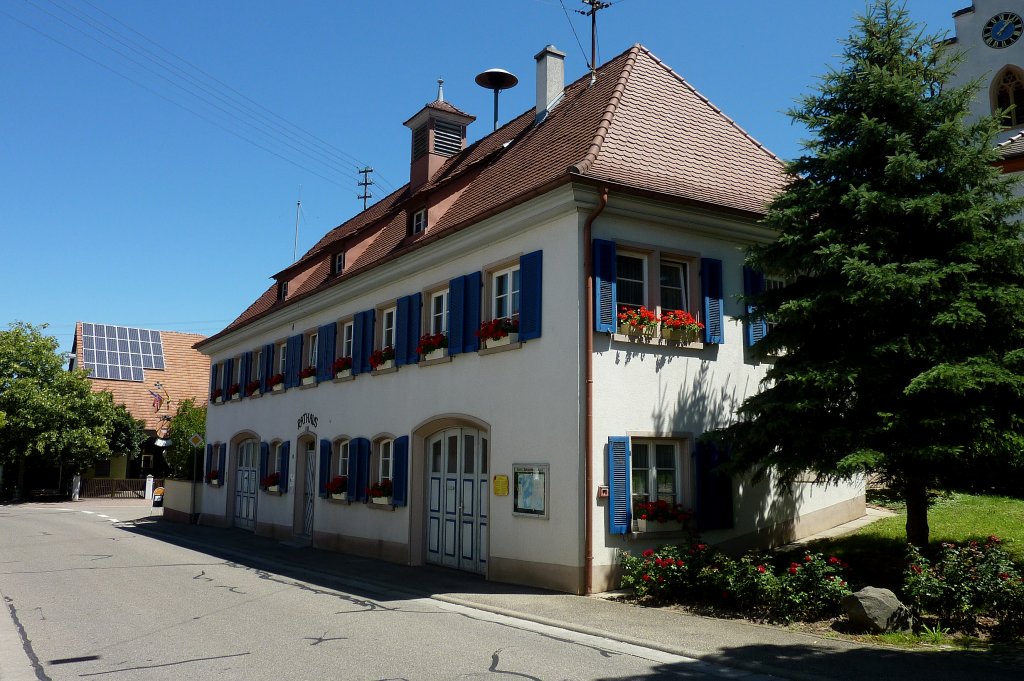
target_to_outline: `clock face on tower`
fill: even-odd
[[[983,32],[983,40],[990,48],[1005,48],[1015,43],[1024,32],[1024,21],[1018,14],[1011,12],[1003,12],[991,18],[985,25]]]

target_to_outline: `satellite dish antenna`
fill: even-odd
[[[516,86],[519,82],[516,76],[507,70],[495,68],[483,72],[476,76],[475,81],[478,85],[486,89],[493,90],[494,96],[494,131],[498,126],[498,96],[500,91],[506,89],[510,89]]]

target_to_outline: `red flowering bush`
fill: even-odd
[[[333,494],[347,493],[348,481],[347,476],[334,476],[326,485],[326,489],[328,493]]]
[[[260,386],[260,380],[252,380],[247,383],[245,387],[245,391],[247,395],[253,395],[259,390]]]
[[[280,373],[270,376],[267,380],[267,384],[268,388],[272,388],[275,386],[284,382],[284,375]]]
[[[223,389],[218,387],[214,389],[211,393],[211,400],[215,400],[223,396]]]
[[[680,504],[671,504],[664,500],[659,500],[654,502],[635,502],[633,513],[635,517],[641,520],[663,523],[674,521],[679,522],[687,522],[693,514]]]
[[[821,553],[812,554],[808,552],[801,563],[791,563],[788,569],[783,572],[780,579],[781,589],[778,602],[773,611],[775,617],[789,621],[794,619],[806,621],[818,619],[838,613],[840,600],[851,592],[841,570],[848,566],[838,558],[833,556],[826,560]]]
[[[374,484],[367,490],[367,494],[372,498],[391,497],[393,490],[392,480],[385,478]]]
[[[273,472],[262,478],[260,483],[261,487],[265,490],[269,487],[274,486],[279,484],[280,477],[278,472]]]
[[[229,386],[228,395],[234,395],[240,393],[240,386],[238,383],[234,383]]]
[[[653,311],[649,310],[644,306],[636,307],[622,306],[618,315],[618,320],[620,324],[627,325],[635,329],[641,330],[647,328],[653,329],[658,323],[658,317]]]
[[[420,337],[417,349],[418,355],[425,355],[436,350],[448,347],[448,337],[443,333],[425,334]]]
[[[372,353],[369,361],[372,369],[376,370],[387,361],[395,359],[395,352],[393,346],[388,346],[382,349],[376,350]]]
[[[673,310],[664,312],[660,318],[662,329],[667,330],[680,331],[695,338],[699,332],[704,329],[704,325],[696,320],[692,314],[683,310]]]
[[[219,470],[214,469],[207,472],[205,476],[206,483],[211,483],[219,480]]]
[[[519,329],[519,322],[518,318],[511,318],[503,317],[483,322],[476,334],[482,340],[498,340],[507,336],[511,333],[518,333]]]
[[[343,371],[350,370],[352,366],[352,359],[349,355],[344,357],[340,357],[334,360],[332,367],[335,374]]]
[[[641,599],[649,597],[655,600],[669,600],[683,589],[685,583],[688,579],[685,560],[677,547],[665,546],[656,549],[647,549],[638,556],[628,552],[624,553],[621,560],[623,571],[621,585],[626,588],[632,588],[636,596]]]
[[[299,371],[299,378],[307,378],[316,376],[317,370],[315,366],[311,365],[304,368]]]

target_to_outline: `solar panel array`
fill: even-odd
[[[119,326],[87,323],[83,323],[84,367],[93,378],[133,381],[144,381],[144,369],[164,369],[164,360],[161,336],[159,331]]]

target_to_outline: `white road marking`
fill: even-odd
[[[113,523],[121,522],[118,519],[112,518],[108,518],[109,521]]]
[[[109,516],[101,514],[98,514],[98,517],[103,518],[109,518]]]
[[[82,512],[86,514],[95,514],[95,513],[91,511],[83,510]]]

